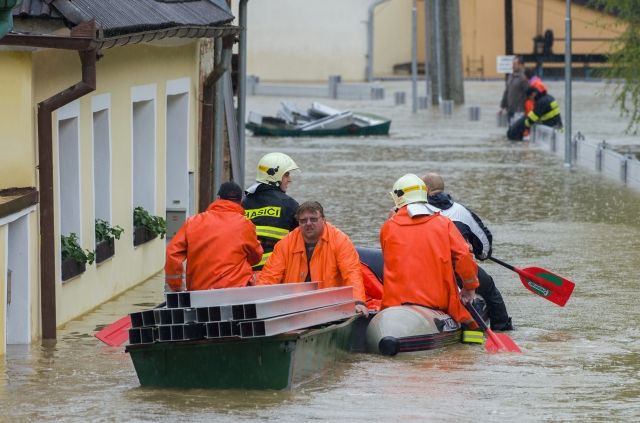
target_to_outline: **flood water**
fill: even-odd
[[[322,378],[291,392],[178,390],[141,388],[128,355],[120,348],[108,348],[92,336],[97,328],[131,312],[162,302],[162,277],[154,278],[60,329],[58,342],[53,345],[11,346],[0,366],[0,421],[316,421],[436,421],[451,422],[474,421],[638,421],[640,417],[640,310],[638,302],[640,255],[640,194],[585,170],[567,170],[559,159],[531,145],[506,141],[494,118],[503,84],[496,82],[467,82],[465,104],[481,106],[481,121],[469,122],[465,106],[456,108],[452,116],[443,116],[436,107],[412,115],[410,105],[394,106],[393,90],[403,90],[410,101],[409,82],[387,83],[386,100],[373,102],[351,101],[325,101],[332,106],[364,110],[393,118],[391,137],[332,139],[265,139],[247,136],[247,182],[252,180],[256,160],[266,152],[281,151],[293,157],[303,171],[295,174],[289,193],[299,201],[318,200],[324,205],[327,219],[349,234],[357,245],[377,246],[379,229],[393,203],[388,193],[394,181],[407,172],[437,171],[445,177],[448,192],[478,213],[494,234],[494,256],[519,267],[542,266],[576,282],[576,290],[564,309],[533,295],[522,286],[517,275],[493,263],[483,263],[504,296],[517,330],[508,334],[522,348],[523,354],[487,354],[482,347],[464,345],[392,358],[355,353]],[[602,83],[574,83],[574,130],[607,141],[634,142],[620,133],[627,123],[617,118]],[[279,98],[249,97],[248,109],[268,114],[277,111]],[[550,90],[562,103],[563,84],[551,83]],[[304,108],[309,106],[311,99],[292,99]]]

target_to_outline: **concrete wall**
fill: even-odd
[[[574,136],[572,143],[572,164],[600,174],[610,179],[621,183],[636,190],[640,190],[640,161],[631,155],[618,153],[605,143],[587,139],[581,136]],[[565,137],[563,133],[542,125],[536,125],[532,132],[531,143],[551,152],[564,161],[565,157]]]
[[[0,51],[0,77],[2,93],[0,103],[0,188],[21,187],[35,186],[36,171],[35,166],[34,122],[35,116],[32,100],[31,54],[26,52],[18,52]]]
[[[165,216],[165,123],[168,81],[185,80],[189,95],[189,170],[196,171],[198,104],[198,47],[194,41],[171,46],[136,45],[104,50],[104,55],[97,65],[97,90],[79,99],[77,104],[80,146],[80,175],[81,243],[83,248],[94,250],[95,245],[94,226],[93,143],[93,116],[92,101],[95,97],[108,95],[109,102],[111,145],[111,223],[122,227],[125,231],[115,243],[115,256],[99,265],[87,265],[87,270],[78,277],[62,282],[58,272],[57,295],[57,322],[61,324],[85,312],[142,281],[161,270],[164,263],[165,240],[156,239],[136,247],[133,246],[133,228],[132,101],[137,92],[145,91],[155,99],[155,158],[151,153],[149,158],[155,165],[155,207],[150,213]],[[77,82],[80,78],[80,62],[77,53],[48,50],[34,53],[34,102],[40,101]],[[56,161],[54,168],[56,199],[56,240],[60,237],[60,208],[59,165]],[[54,159],[58,159],[58,114],[71,113],[68,108],[57,112],[54,117]],[[60,249],[56,244],[56,264],[60,269]]]

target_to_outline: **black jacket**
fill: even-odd
[[[265,253],[260,264],[253,267],[260,269],[266,260],[270,255],[276,242],[283,238],[292,230],[298,226],[295,214],[298,208],[298,203],[292,198],[275,186],[261,183],[255,189],[249,188],[245,197],[242,202],[245,212],[245,216],[253,222],[256,227],[256,231],[258,238],[261,242]]]
[[[525,127],[530,127],[534,124],[539,123],[551,127],[561,127],[562,123],[559,106],[554,97],[546,93],[538,96],[535,101],[535,105],[533,110],[527,114],[525,121]]]

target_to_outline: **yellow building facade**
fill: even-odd
[[[124,232],[115,243],[115,255],[100,264],[92,263],[78,276],[62,281],[60,272],[56,276],[56,322],[61,324],[88,311],[158,272],[163,267],[165,241],[158,238],[133,247],[133,208],[141,205],[153,215],[166,216],[168,191],[167,175],[182,175],[182,186],[169,205],[189,207],[189,174],[197,171],[198,104],[199,46],[197,41],[191,40],[176,46],[140,44],[105,50],[96,67],[96,90],[64,106],[53,114],[53,129],[55,238],[75,232],[83,249],[95,250],[94,221],[99,217],[123,228]],[[0,52],[0,78],[7,82],[0,111],[2,123],[0,137],[0,189],[37,185],[36,105],[80,80],[80,61],[76,52],[45,49],[34,52]],[[30,322],[30,340],[39,337],[38,223],[33,208],[24,215],[28,222],[29,268],[29,316],[20,316]],[[0,274],[5,300],[0,303],[0,316],[6,316],[7,292],[16,293],[16,280],[8,281],[9,230],[16,219],[9,215],[0,229]],[[56,269],[61,267],[60,244],[56,242]]]

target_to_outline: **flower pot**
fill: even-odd
[[[86,264],[79,262],[72,258],[67,258],[62,261],[61,266],[62,280],[64,281],[72,278],[83,273],[86,269]]]
[[[156,238],[157,235],[148,230],[146,227],[140,226],[135,226],[134,229],[134,238],[133,242],[134,246],[137,246],[147,242]]]
[[[115,254],[115,245],[114,240],[115,239],[111,238],[106,240],[101,241],[96,244],[96,262],[97,264],[101,263]]]

